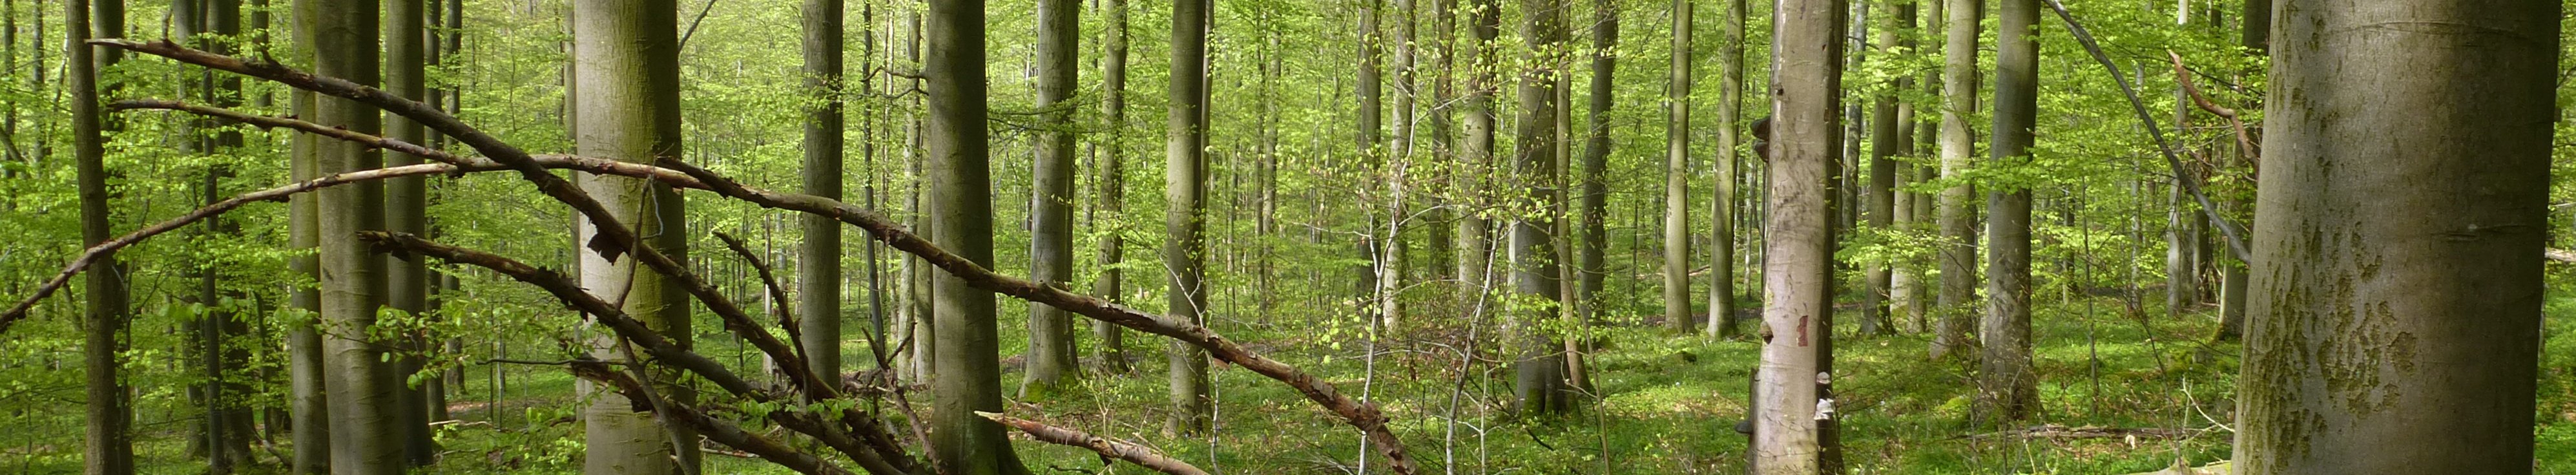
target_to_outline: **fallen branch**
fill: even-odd
[[[772,303],[773,310],[778,316],[778,324],[787,334],[786,341],[801,359],[810,354],[803,345],[800,324],[792,313],[788,301],[789,295],[778,282],[771,268],[763,261],[741,240],[729,234],[721,232],[712,233],[738,256],[755,269],[757,277],[763,284]],[[833,382],[839,382],[836,376]]]
[[[769,402],[774,400],[717,362],[682,348],[625,313],[617,306],[592,295],[564,275],[498,255],[431,242],[413,235],[378,231],[361,231],[358,237],[376,247],[379,252],[400,256],[427,256],[450,262],[481,267],[537,287],[599,321],[620,338],[634,344],[655,358],[703,377],[733,395],[758,402]],[[872,474],[900,474],[905,472],[887,461],[873,448],[800,411],[775,411],[769,417],[784,427],[811,436],[857,461]],[[591,362],[578,360],[572,363],[577,374]]]
[[[667,413],[661,415],[663,419],[689,426],[712,441],[741,450],[764,460],[810,475],[855,475],[820,458],[757,434],[746,432],[733,423],[716,420],[695,409],[678,404],[664,404],[657,408]],[[633,399],[649,398],[650,391],[632,377],[615,371],[597,361],[573,363],[572,372],[578,377],[610,385]],[[879,472],[871,469],[873,474],[888,475],[900,474],[903,472]]]
[[[1342,395],[1330,383],[1287,364],[1267,359],[1201,326],[1185,322],[1174,322],[1101,299],[999,274],[938,247],[871,211],[830,198],[746,188],[705,170],[664,157],[658,164],[691,176],[706,189],[728,197],[768,207],[827,216],[868,231],[874,239],[917,256],[977,288],[1048,305],[1091,318],[1176,339],[1207,350],[1210,356],[1285,383],[1363,432],[1399,475],[1419,471],[1377,408]],[[561,178],[548,173],[532,156],[427,105],[340,79],[316,76],[270,62],[250,63],[231,57],[186,48],[166,41],[147,43],[103,38],[90,44],[128,50],[263,79],[314,92],[360,101],[411,119],[470,146],[519,173],[546,194],[572,206],[601,225],[601,238],[586,244],[595,251],[611,256],[634,247],[633,232],[608,218],[603,207]],[[669,263],[650,249],[634,249],[647,264]],[[675,265],[665,272],[687,281],[695,277]],[[645,176],[609,172],[681,185],[656,173]],[[700,295],[712,306],[723,299]],[[762,332],[755,339],[775,340]]]
[[[977,415],[1024,432],[1038,441],[1089,449],[1107,458],[1122,460],[1153,470],[1174,475],[1208,475],[1205,471],[1179,460],[1171,458],[1150,448],[1097,436],[1077,430],[1047,425],[1039,422],[1011,417],[996,412],[976,411]]]
[[[2019,429],[1969,435],[1958,438],[1971,439],[2004,438],[2039,439],[2127,438],[2132,437],[2150,439],[2174,439],[2194,437],[2206,431],[2202,429],[2161,428],[2117,428],[2092,426],[2072,427],[2054,424],[2048,424]]]

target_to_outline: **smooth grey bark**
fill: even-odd
[[[1694,268],[1690,265],[1689,192],[1689,173],[1690,97],[1694,48],[1692,37],[1693,0],[1673,0],[1671,9],[1673,16],[1670,61],[1666,89],[1666,152],[1662,246],[1664,317],[1670,327],[1686,332],[1691,322],[1692,299],[1689,274]],[[1725,269],[1726,259],[1718,259],[1710,274],[1712,281],[1732,277],[1718,272]],[[1708,328],[1715,331],[1722,323],[1723,315],[1712,308]],[[1718,155],[1721,168],[1729,153],[1722,152]],[[1728,242],[1712,242],[1712,247],[1723,247]]]
[[[1206,107],[1207,23],[1211,0],[1175,0],[1172,12],[1169,99],[1167,110],[1165,243],[1161,252],[1167,274],[1166,317],[1177,323],[1204,325],[1207,300],[1204,284],[1204,219],[1205,215],[1207,118],[1202,111]],[[1170,401],[1174,411],[1167,427],[1174,432],[1196,434],[1210,430],[1213,415],[1207,359],[1203,350],[1174,340],[1168,347]]]
[[[993,264],[993,219],[987,131],[984,1],[952,0],[932,3],[926,12],[924,76],[928,115],[924,187],[934,244],[989,269]],[[941,350],[931,359],[938,377],[931,379],[932,407],[930,439],[933,461],[942,472],[953,475],[1028,474],[1011,447],[1001,425],[975,415],[975,411],[1002,411],[995,296],[953,275],[938,273],[932,277],[936,324],[933,335]]]
[[[386,90],[406,99],[427,101],[428,17],[423,0],[383,0],[384,86]],[[406,385],[395,390],[395,421],[405,462],[412,466],[427,466],[437,459],[426,403],[429,398],[423,388]],[[425,236],[428,231],[426,215],[426,184],[421,177],[400,177],[383,182],[384,230]],[[384,304],[394,310],[419,316],[427,311],[427,299],[435,282],[421,261],[384,256],[385,278]],[[426,358],[421,354],[429,349],[419,334],[399,336],[393,347],[405,353],[395,359],[393,370],[398,385],[426,366]],[[431,143],[424,126],[395,114],[384,113],[381,124],[387,137],[412,143]],[[389,152],[383,157],[389,166],[415,165],[424,162],[420,156]]]
[[[1034,166],[1030,266],[1032,280],[1070,284],[1075,277],[1073,240],[1075,149],[1071,108],[1058,105],[1071,99],[1076,86],[1080,4],[1073,0],[1041,0],[1038,5],[1038,107],[1049,112],[1044,119],[1055,127],[1041,135]],[[1021,395],[1025,397],[1045,392],[1068,381],[1078,374],[1072,315],[1048,305],[1029,302],[1028,330],[1030,337]]]
[[[803,61],[804,86],[814,102],[804,113],[802,190],[807,194],[836,199],[844,196],[845,109],[842,91],[845,86],[844,27],[845,8],[840,0],[804,0],[800,22],[800,50]],[[798,217],[804,235],[798,250],[796,314],[800,328],[798,340],[810,371],[828,381],[839,381],[843,370],[842,338],[845,318],[842,309],[842,225],[826,216],[803,215]]]
[[[1571,301],[1578,302],[1579,317],[1588,322],[1602,304],[1599,297],[1604,285],[1607,238],[1606,222],[1608,190],[1605,177],[1611,152],[1610,116],[1614,102],[1615,49],[1618,41],[1619,11],[1613,0],[1595,0],[1593,32],[1585,158],[1576,172],[1580,196],[1576,199],[1577,229],[1580,241],[1573,260],[1578,284]],[[1668,326],[1678,333],[1688,333],[1691,328],[1690,321],[1686,318],[1669,322]],[[1580,382],[1588,381],[1578,375],[1574,380]]]
[[[84,279],[83,347],[85,391],[84,473],[91,475],[119,475],[135,473],[131,402],[119,371],[120,334],[131,315],[123,275],[126,269],[109,254],[97,259]],[[71,95],[76,178],[83,247],[94,246],[113,237],[104,156],[103,118],[100,112],[101,88],[96,79],[101,63],[114,64],[116,55],[100,53],[85,41],[92,36],[90,4],[79,0],[68,0],[66,4],[66,74]],[[122,12],[120,0],[97,0],[99,37],[120,37]]]
[[[320,301],[319,227],[318,194],[302,193],[289,198],[289,248],[297,252],[288,261],[290,271],[298,274],[298,280],[289,297],[289,305],[300,317],[288,320],[287,345],[289,360],[291,442],[295,445],[289,473],[302,474],[327,473],[330,469],[330,436],[329,395],[323,382],[325,373],[319,321]],[[290,136],[290,177],[300,181],[319,177],[317,138],[306,133]],[[290,109],[299,117],[313,117],[316,95],[310,92],[298,90],[289,93]],[[293,28],[291,46],[301,55],[312,42],[311,29]],[[297,7],[316,0],[296,0]]]
[[[2343,473],[2533,474],[2535,398],[2545,287],[2541,254],[2546,244],[2555,88],[2563,5],[2556,2],[2437,0],[2394,5],[2356,0],[2283,0],[2278,7],[2252,257],[2245,354],[2238,389],[2237,473],[2248,475]]]
[[[2201,266],[2197,258],[2201,253],[2198,249],[2202,232],[2200,212],[2183,186],[2178,183],[2169,187],[2167,199],[2166,258],[2166,312],[2169,317],[2180,317],[2199,302],[2200,282],[2198,271]],[[2177,108],[2177,118],[2187,117],[2187,112]],[[2177,130],[2181,130],[2188,125],[2177,123]]]
[[[1909,260],[1888,262],[1887,315],[1883,321],[1893,327],[1905,327],[1918,332],[1924,330],[1919,321],[1921,314],[1919,272],[1918,264]],[[1922,215],[1916,212],[1918,194],[1902,190],[1903,185],[1920,182],[1919,167],[1901,160],[1873,163],[1873,173],[1881,173],[1875,168],[1883,164],[1890,168],[1885,172],[1891,175],[1885,192],[1888,196],[1880,210],[1890,218],[1884,229],[1900,232],[1911,232],[1918,229]],[[1894,136],[1882,145],[1893,156],[1916,156],[1917,115],[1915,103],[1895,99],[1893,107],[1881,114],[1890,117],[1891,129],[1873,133]],[[1895,37],[1892,47],[1914,51],[1920,1],[1937,4],[1937,0],[1897,1],[1888,29]],[[1915,78],[1903,78],[1896,86],[1902,90],[1918,87]]]
[[[1898,103],[1893,92],[1905,88],[1908,82],[1901,76],[1889,80],[1888,90],[1875,98],[1868,120],[1870,147],[1867,182],[1861,191],[1868,227],[1883,233],[1893,231],[1896,223],[1895,191],[1899,164],[1894,158],[1906,148],[1902,143],[1907,136],[1899,131]],[[1894,334],[1892,272],[1897,263],[1890,260],[1861,263],[1864,274],[1864,288],[1862,294],[1862,328],[1864,333],[1886,335]],[[1880,15],[1883,23],[1873,34],[1874,47],[1890,54],[1895,53],[1903,26],[1911,21],[1911,4],[1896,7],[1904,10],[1891,15]]]
[[[1718,109],[1717,152],[1713,165],[1717,172],[1713,180],[1709,219],[1712,229],[1710,252],[1710,276],[1707,334],[1729,339],[1741,332],[1734,315],[1738,312],[1735,289],[1737,264],[1736,254],[1737,186],[1741,169],[1742,132],[1745,125],[1742,119],[1742,99],[1744,79],[1744,52],[1745,24],[1747,17],[1745,0],[1728,0],[1722,30],[1720,59],[1721,79]]]
[[[1987,305],[1982,324],[1982,353],[1978,397],[1980,422],[2000,423],[2028,419],[2038,410],[2037,378],[2032,361],[2031,309],[2032,193],[2028,188],[2004,184],[1989,192],[1988,211]],[[2002,166],[2028,163],[2037,109],[2038,38],[2035,31],[2040,0],[1999,0],[1995,92],[1990,160]]]
[[[1494,167],[1497,130],[1495,100],[1499,86],[1494,69],[1498,63],[1492,47],[1500,32],[1500,8],[1496,0],[1465,0],[1470,36],[1464,57],[1468,75],[1464,86],[1462,134],[1458,139],[1456,171],[1452,176],[1451,185],[1464,210],[1456,222],[1456,271],[1468,292],[1460,292],[1463,300],[1470,301],[1491,287],[1485,275],[1487,262],[1494,248],[1490,222],[1486,217],[1492,198],[1487,190],[1493,186],[1490,176]]]
[[[369,337],[383,303],[386,269],[384,258],[367,250],[354,234],[384,228],[383,190],[379,183],[334,188],[316,193],[321,288],[319,329],[324,356],[324,385],[332,400],[328,411],[333,439],[330,448],[331,471],[336,474],[399,474],[405,466],[400,398],[401,382],[383,356],[386,342]],[[370,85],[379,83],[378,4],[374,2],[312,0],[297,4],[298,29],[310,31],[307,47],[314,57],[314,74]],[[311,119],[317,123],[372,134],[381,131],[381,112],[356,101],[316,96]],[[324,175],[381,167],[382,157],[363,145],[337,141],[315,141],[316,172]]]
[[[1101,61],[1103,97],[1102,109],[1109,125],[1101,141],[1095,192],[1093,202],[1101,215],[1092,221],[1101,231],[1098,256],[1099,270],[1093,293],[1115,302],[1123,302],[1122,283],[1125,248],[1124,181],[1127,64],[1129,51],[1128,0],[1106,0],[1104,8],[1108,26],[1103,35],[1104,57]],[[1128,369],[1130,362],[1123,344],[1124,328],[1105,321],[1094,321],[1093,326],[1102,366],[1107,372],[1122,373]]]
[[[1392,97],[1393,131],[1386,153],[1388,165],[1382,168],[1387,190],[1385,224],[1377,232],[1383,233],[1378,247],[1382,255],[1378,260],[1377,314],[1384,316],[1384,324],[1393,329],[1403,320],[1404,306],[1400,295],[1410,280],[1408,271],[1409,245],[1404,236],[1409,228],[1408,184],[1413,150],[1415,87],[1414,9],[1412,0],[1395,0],[1394,7],[1398,20],[1392,37],[1394,93]]]
[[[1457,66],[1455,42],[1455,0],[1429,0],[1431,38],[1414,35],[1414,42],[1430,41],[1431,49],[1427,54],[1431,55],[1431,98],[1427,107],[1428,137],[1413,139],[1416,144],[1429,144],[1434,177],[1459,172],[1448,165],[1455,162],[1457,153],[1454,135],[1457,130],[1453,107],[1457,98],[1454,70]],[[1426,217],[1433,225],[1425,226],[1425,257],[1430,280],[1439,281],[1456,281],[1464,277],[1457,273],[1456,219],[1464,213],[1454,206],[1462,203],[1455,198],[1463,195],[1451,185],[1452,181],[1435,179],[1428,184],[1430,191],[1446,205],[1427,210]]]
[[[572,65],[576,98],[574,137],[579,154],[648,163],[682,157],[679,97],[677,6],[673,0],[575,0],[572,5],[575,52]],[[583,384],[584,395],[591,401],[584,410],[586,450],[584,472],[593,475],[695,473],[701,458],[694,435],[682,427],[658,425],[652,413],[636,409],[650,405],[607,389]],[[623,302],[622,309],[685,348],[691,344],[690,311],[692,305],[677,280],[639,265],[630,253],[611,259],[583,248],[579,268],[583,286],[601,297]],[[603,203],[617,222],[632,227],[643,243],[680,262],[687,262],[684,200],[666,185],[628,178],[584,175],[576,179],[586,192]],[[655,365],[648,370],[661,397],[682,403],[695,399],[674,369]],[[606,361],[628,361],[612,336],[594,340],[593,356]],[[585,222],[578,228],[576,242],[588,242],[597,235],[596,223]]]
[[[1938,224],[1943,242],[1936,256],[1940,271],[1940,288],[1934,310],[1938,322],[1930,348],[1930,356],[1935,359],[1966,355],[1960,351],[1975,345],[1971,318],[1976,283],[1977,251],[1973,186],[1960,181],[1942,190],[1938,197]],[[1946,14],[1942,98],[1942,115],[1938,149],[1941,174],[1946,177],[1962,176],[1970,166],[1975,146],[1969,119],[1978,110],[1977,41],[1983,7],[1981,0],[1938,0],[1947,2],[1943,10]]]
[[[1510,240],[1513,287],[1524,304],[1510,313],[1515,321],[1509,322],[1521,351],[1515,358],[1515,399],[1519,410],[1527,414],[1550,414],[1570,410],[1573,403],[1566,380],[1568,368],[1560,341],[1541,325],[1559,312],[1557,306],[1566,305],[1560,284],[1556,214],[1550,205],[1533,210],[1521,210],[1512,222]],[[1561,107],[1558,91],[1559,70],[1553,62],[1542,59],[1519,73],[1518,101],[1520,111],[1513,172],[1524,203],[1557,203],[1557,190],[1566,182],[1558,170],[1558,137],[1553,127]],[[1562,0],[1523,0],[1522,11],[1526,13],[1521,35],[1530,41],[1534,59],[1542,58],[1565,42],[1567,35]]]
[[[1846,5],[1843,0],[1784,0],[1778,6],[1773,66],[1776,77],[1771,96],[1774,111],[1769,156],[1770,191],[1765,222],[1764,321],[1771,337],[1763,346],[1753,402],[1762,412],[1754,416],[1754,434],[1749,450],[1757,474],[1815,474],[1836,472],[1827,389],[1830,380],[1834,228],[1830,180],[1841,151],[1841,73]]]

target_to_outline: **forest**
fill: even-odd
[[[2566,1],[2509,0],[0,0],[0,426],[0,473],[167,474],[1399,474],[2576,474],[2576,178],[2576,135]]]

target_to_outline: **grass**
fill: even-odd
[[[2075,427],[2193,429],[2180,439],[1969,437],[2000,429],[1970,427],[1968,364],[1927,361],[1924,337],[1840,335],[1835,388],[1847,463],[1853,474],[2119,474],[2159,470],[2178,458],[2199,464],[2227,458],[2229,433],[2213,421],[2229,421],[2237,353],[2232,346],[2204,344],[2216,321],[2207,311],[2176,318],[2128,316],[2114,299],[2045,305],[2034,325],[2042,404],[2038,419],[2014,427],[2046,423]],[[1674,335],[1640,323],[1593,329],[1602,346],[1591,362],[1599,399],[1576,413],[1539,418],[1515,418],[1506,411],[1509,373],[1479,362],[1477,372],[1461,374],[1458,349],[1466,339],[1433,325],[1378,342],[1372,375],[1367,341],[1352,331],[1313,331],[1355,325],[1345,320],[1273,325],[1220,321],[1219,329],[1273,357],[1326,377],[1351,395],[1365,394],[1386,408],[1416,461],[1432,473],[1549,474],[1578,473],[1697,474],[1741,473],[1745,439],[1731,428],[1743,416],[1747,377],[1757,362],[1753,342]],[[1010,403],[1009,413],[1145,444],[1219,473],[1335,474],[1356,471],[1362,457],[1358,434],[1283,385],[1222,364],[1216,372],[1219,425],[1213,437],[1178,437],[1163,432],[1165,392],[1158,341],[1130,338],[1141,371],[1124,375],[1087,374],[1071,391]],[[424,473],[577,473],[581,447],[572,382],[567,374],[542,367],[514,367],[507,397],[494,400],[488,379],[470,382],[457,399],[461,422],[441,429],[444,461]],[[2536,425],[2538,474],[2576,474],[2576,338],[2551,338],[2545,348]],[[0,472],[65,473],[78,471],[78,412],[18,413],[23,423],[52,428],[51,434],[0,441]],[[185,416],[175,407],[147,406],[140,415],[145,436],[138,446],[147,473],[189,474],[202,470],[184,455]],[[1016,448],[1035,473],[1096,470],[1101,459],[1085,451],[1021,440]],[[2548,336],[2576,332],[2576,297],[2560,291],[2549,300]],[[707,473],[788,473],[757,461],[710,454]],[[725,351],[723,339],[707,338],[708,351]],[[1137,467],[1117,466],[1103,473],[1140,473]],[[1016,388],[1015,374],[1004,377],[1006,390]]]

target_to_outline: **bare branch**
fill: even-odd
[[[656,408],[661,419],[689,426],[715,442],[747,452],[757,457],[808,475],[855,475],[847,470],[829,463],[823,459],[797,450],[789,446],[754,433],[744,431],[733,423],[717,420],[696,409],[677,404],[659,404]],[[630,398],[651,398],[654,393],[631,376],[614,371],[607,365],[595,360],[573,362],[570,369],[578,377],[611,385]],[[881,475],[899,474],[903,472],[872,472]]]
[[[1127,461],[1146,468],[1173,475],[1207,475],[1205,471],[1147,447],[1104,438],[1077,430],[1047,425],[1039,422],[1011,417],[996,412],[976,411],[977,415],[1021,431],[1042,442],[1085,448],[1098,453],[1105,457]]]
[[[1174,322],[1101,299],[999,274],[938,247],[871,211],[829,198],[745,188],[708,171],[663,156],[657,164],[682,172],[718,194],[764,206],[827,216],[868,231],[874,239],[919,257],[977,288],[1049,305],[1094,319],[1176,339],[1207,350],[1210,356],[1285,383],[1362,431],[1398,474],[1416,473],[1419,469],[1406,454],[1403,442],[1387,429],[1385,416],[1376,406],[1352,400],[1326,381],[1287,364],[1267,359],[1201,326],[1186,322]],[[608,256],[636,247],[633,232],[616,222],[598,203],[547,170],[532,156],[431,107],[344,80],[315,76],[273,63],[247,63],[235,58],[186,48],[165,41],[149,43],[104,39],[90,41],[95,45],[118,48],[265,79],[301,89],[361,101],[414,120],[470,146],[517,172],[551,197],[570,205],[601,225],[601,235],[587,246]],[[697,282],[695,276],[650,249],[633,249],[647,263],[686,282]],[[690,290],[713,307],[726,302],[701,283]],[[659,180],[674,186],[682,186],[657,173],[646,176],[618,172],[623,169],[601,172]],[[775,340],[761,331],[745,338]],[[828,390],[826,385],[808,384],[807,390]],[[727,321],[742,320],[737,307]]]
[[[787,340],[801,359],[810,354],[803,346],[800,324],[791,311],[791,307],[787,302],[788,294],[778,282],[771,268],[764,262],[739,239],[727,233],[717,232],[712,233],[731,250],[755,269],[758,278],[763,284],[773,304],[773,309],[778,315],[779,325],[788,335]],[[838,375],[826,375],[829,382],[838,382]]]

